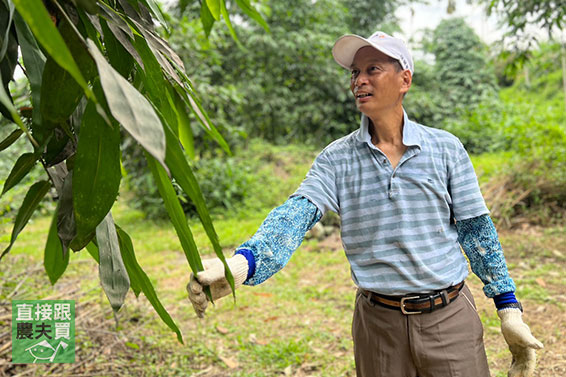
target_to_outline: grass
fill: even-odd
[[[124,306],[118,314],[118,327],[106,298],[99,285],[97,265],[85,251],[73,253],[65,275],[52,287],[42,269],[43,249],[51,218],[35,216],[20,235],[10,254],[0,263],[0,336],[10,327],[10,321],[1,319],[8,312],[10,299],[42,299],[55,296],[76,300],[78,316],[83,316],[77,322],[77,364],[57,365],[50,372],[45,365],[12,366],[9,352],[0,353],[0,371],[9,374],[29,372],[36,375],[229,376],[354,376],[353,346],[350,332],[355,292],[346,258],[341,251],[333,252],[316,240],[306,240],[293,256],[286,268],[259,286],[239,288],[236,301],[226,298],[218,301],[203,320],[197,319],[186,297],[185,286],[189,279],[190,270],[173,227],[166,221],[150,221],[139,211],[118,203],[113,210],[114,220],[131,235],[139,263],[149,276],[162,302],[182,331],[185,344],[178,343],[174,334],[164,325],[143,295],[137,298],[129,292]],[[538,352],[539,360],[538,376],[566,375],[566,321],[566,274],[566,223],[543,228],[526,226],[519,229],[501,231],[500,236],[511,273],[518,287],[517,294],[525,306],[525,320],[546,348]],[[263,153],[266,171],[270,169],[286,184],[277,185],[275,193],[268,188],[272,181],[258,184],[257,192],[275,203],[282,202],[300,182],[310,165],[309,159],[292,148],[284,148],[267,156]],[[499,321],[492,302],[483,296],[479,279],[471,275],[468,281],[475,298],[485,331],[485,344],[493,376],[505,376],[511,358],[499,329]],[[265,205],[216,217],[214,223],[226,255],[254,233],[272,207]],[[212,256],[212,249],[200,223],[189,220],[195,240],[204,257]],[[0,228],[0,250],[9,242],[11,224],[1,223]],[[485,156],[473,162],[486,167],[485,174],[489,177],[489,169],[500,156]]]
[[[95,312],[103,314],[100,320],[108,338],[98,338],[78,324],[77,344],[82,348],[77,354],[77,360],[102,350],[92,361],[94,367],[107,365],[102,372],[127,371],[136,375],[183,376],[192,374],[206,376],[274,376],[282,373],[321,376],[354,376],[354,369],[350,329],[355,289],[350,279],[347,261],[343,253],[321,250],[315,240],[306,241],[294,255],[286,268],[260,286],[240,288],[235,304],[229,297],[218,301],[203,320],[197,320],[187,299],[184,287],[189,277],[189,269],[173,229],[165,222],[150,222],[134,211],[120,205],[114,213],[116,221],[124,226],[132,236],[139,262],[149,275],[163,303],[183,332],[185,345],[178,344],[174,335],[159,319],[143,296],[137,299],[130,293],[121,312],[118,330],[114,329],[114,321],[106,299],[98,286],[96,266],[88,254],[81,252],[72,255],[68,271],[55,286],[51,288],[42,270],[29,275],[23,289],[11,298],[16,299],[44,298],[65,290],[70,285],[80,286],[79,303],[91,299]],[[564,318],[566,298],[565,260],[555,251],[566,250],[566,245],[561,228],[532,228],[528,232],[506,231],[500,235],[512,273],[518,287],[517,293],[526,307],[525,320],[547,346],[540,354],[539,376],[557,376],[548,361],[562,367],[558,356],[566,350],[564,335],[566,324],[556,318]],[[3,283],[0,299],[5,301],[20,279],[16,274],[41,265],[43,240],[50,218],[37,218],[22,234],[11,254],[0,265],[0,273]],[[511,359],[499,330],[499,320],[490,301],[482,297],[480,281],[473,276],[469,279],[485,329],[486,346],[493,376],[502,375]],[[264,213],[243,223],[241,219],[219,219],[215,223],[224,246],[230,250],[246,239],[259,225],[263,219]],[[120,347],[116,352],[104,353],[109,338],[118,340]],[[192,227],[199,244],[206,243],[204,233],[197,225]]]

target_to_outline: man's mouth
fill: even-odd
[[[356,98],[358,99],[368,97],[373,95],[369,93],[358,93],[357,95],[356,93]]]

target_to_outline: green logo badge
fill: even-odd
[[[12,363],[75,363],[75,323],[75,300],[12,300]]]

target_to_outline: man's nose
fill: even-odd
[[[364,73],[359,73],[357,77],[354,80],[354,86],[357,87],[361,86],[361,85],[369,83],[368,82],[368,76]]]

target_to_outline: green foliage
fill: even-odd
[[[508,36],[522,37],[522,34],[529,25],[544,29],[548,33],[555,29],[561,30],[566,25],[566,8],[562,1],[550,0],[523,0],[517,1],[495,0],[481,0],[486,6],[488,14],[497,13],[502,16],[504,22],[509,27]]]
[[[68,265],[69,257],[69,253],[64,253],[57,231],[57,217],[53,216],[46,243],[44,253],[44,267],[51,283],[55,284],[58,279],[63,275]]]
[[[96,237],[98,249],[98,256],[100,281],[103,288],[114,311],[117,312],[123,304],[127,293],[130,288],[130,279],[122,258],[116,228],[111,213],[109,213],[96,228]]]
[[[560,47],[556,45],[542,45],[540,49],[531,52],[532,58],[524,67],[522,74],[518,76],[512,86],[501,91],[498,103],[483,103],[465,117],[449,125],[455,125],[452,129],[473,152],[494,151],[505,151],[504,159],[496,159],[491,162],[490,182],[484,182],[488,203],[492,203],[492,214],[508,227],[527,218],[532,222],[547,223],[564,216],[566,197],[566,115],[564,109],[564,99],[561,85],[562,77],[560,67],[555,64]]]
[[[294,0],[290,2],[271,2],[269,9],[263,8],[271,33],[263,33],[260,24],[234,24],[241,47],[230,37],[231,31],[225,28],[215,28],[205,40],[206,27],[193,11],[198,9],[198,2],[181,2],[178,7],[185,11],[183,19],[175,21],[170,41],[186,63],[188,73],[194,80],[194,86],[201,95],[212,120],[219,128],[232,148],[238,148],[249,139],[260,138],[276,144],[292,142],[307,143],[322,146],[358,127],[359,115],[348,89],[348,74],[331,59],[330,52],[336,38],[349,31],[367,35],[387,18],[391,24],[393,2],[359,4],[348,0],[326,0],[313,2],[306,0]],[[255,191],[258,180],[266,181],[273,172],[259,173],[266,161],[257,160],[256,156],[264,156],[275,147],[264,144],[259,148],[250,145],[257,155],[240,149],[235,157],[220,155],[204,130],[192,127],[197,158],[192,164],[209,207],[214,212],[239,211],[265,205],[276,205],[281,202],[268,197],[268,193]],[[156,198],[157,188],[148,178],[144,160],[130,146],[131,142],[126,140],[123,150],[130,157],[123,162],[128,174],[129,188],[137,193],[137,199],[131,203],[151,217],[165,215],[163,207]],[[191,215],[195,215],[195,207],[191,200],[182,200],[184,210]],[[193,124],[198,120],[192,113],[187,121]],[[357,22],[363,19],[362,24],[353,29]],[[273,184],[275,192],[282,185]],[[229,9],[231,13],[238,13],[237,9]],[[184,197],[178,189],[178,196]]]
[[[496,0],[479,0],[478,2],[484,4],[487,15],[497,14],[501,25],[506,32],[500,43],[500,57],[506,61],[504,73],[507,76],[514,76],[531,58],[531,51],[537,48],[539,33],[534,33],[530,30],[543,30],[548,37],[555,33],[561,34],[566,21],[566,6],[562,0],[522,0],[518,1]]]
[[[68,260],[68,248],[79,251],[89,244],[89,253],[98,260],[102,286],[115,312],[119,310],[130,287],[129,271],[141,274],[134,258],[123,260],[121,248],[128,244],[120,241],[110,212],[117,198],[121,178],[120,161],[121,130],[127,133],[146,156],[193,273],[202,270],[200,256],[168,174],[175,177],[180,187],[194,205],[207,235],[218,257],[226,263],[203,196],[180,144],[193,151],[191,130],[186,121],[185,112],[191,111],[208,137],[229,153],[229,147],[209,119],[184,70],[183,62],[154,28],[156,19],[168,33],[168,26],[158,5],[152,0],[24,0],[0,0],[0,112],[4,117],[1,124],[14,123],[22,130],[18,132],[11,126],[1,133],[0,149],[16,159],[3,184],[1,197],[25,183],[27,192],[16,215],[10,240],[0,257],[6,255],[53,185],[59,199],[45,248],[45,268],[52,284],[64,273]],[[10,88],[19,50],[22,54],[22,68],[27,78],[23,105],[18,97],[22,95],[22,87]],[[202,4],[206,11],[210,5],[215,20],[220,20],[219,13],[230,23],[224,0],[213,0]],[[237,0],[243,12],[264,26],[265,22],[247,0]],[[24,132],[32,150],[14,152]],[[42,176],[29,183],[26,179],[39,163],[43,168]],[[160,312],[163,320],[180,336],[179,329]],[[137,292],[152,293],[141,288],[139,279],[133,289]],[[227,278],[233,287],[233,278],[226,267]],[[207,22],[209,30],[213,22]]]
[[[266,18],[270,26],[270,33],[261,33],[260,25],[236,23],[234,27],[243,48],[238,46],[230,37],[228,30],[219,28],[211,32],[210,40],[187,38],[188,35],[204,35],[201,23],[189,14],[175,25],[170,41],[185,62],[196,87],[203,97],[213,121],[217,124],[232,146],[240,144],[246,137],[263,139],[278,144],[292,141],[309,142],[322,146],[355,129],[359,121],[359,116],[348,89],[348,76],[345,70],[337,65],[331,57],[330,52],[336,37],[349,32],[368,34],[386,20],[390,23],[394,20],[392,13],[394,2],[355,2],[348,0],[323,0],[314,2],[307,0],[294,0],[283,2],[270,2]],[[208,146],[205,140],[196,144],[204,147]],[[203,137],[202,133],[195,135],[198,140]]]
[[[514,175],[513,184],[531,191],[525,202],[526,207],[555,206],[550,212],[559,212],[566,202],[566,193],[564,189],[566,185],[566,129],[564,125],[566,121],[562,106],[554,106],[548,104],[520,103],[513,103],[509,97],[507,100],[510,104],[504,114],[502,121],[504,135],[509,141],[509,149],[514,150],[514,156],[509,167],[508,173]],[[516,97],[517,93],[510,90],[504,96]]]
[[[216,157],[218,158],[202,159],[195,164],[196,175],[201,183],[201,187],[207,200],[207,204],[211,211],[216,212],[223,210],[231,211],[238,207],[243,200],[249,196],[250,186],[254,184],[250,166],[240,159],[239,161],[232,157]],[[195,213],[194,205],[189,201],[185,201],[185,210],[189,213]]]
[[[204,157],[191,164],[211,213],[223,216],[230,214],[235,215],[252,212],[279,205],[296,189],[311,163],[316,153],[316,147],[301,145],[275,146],[255,138],[245,149],[236,149],[233,156]],[[144,212],[148,218],[163,218],[167,214],[163,205],[158,196],[157,188],[149,177],[145,160],[138,158],[131,158],[124,162],[124,166],[127,171],[127,189],[135,194],[135,199],[129,200],[129,205]],[[197,212],[193,203],[182,192],[176,180],[174,186],[182,204],[184,211],[190,216],[196,216]],[[264,187],[271,187],[267,191]]]
[[[560,46],[556,44],[542,45],[540,49],[530,51],[531,59],[523,68],[522,73],[516,76],[514,84],[494,96],[491,70],[485,70],[482,81],[473,87],[467,85],[466,75],[470,77],[475,76],[470,67],[477,67],[483,64],[478,51],[469,54],[465,51],[458,51],[458,45],[451,35],[460,35],[464,29],[455,20],[453,32],[446,28],[449,22],[436,31],[434,42],[445,47],[431,46],[437,57],[434,67],[418,62],[414,84],[407,98],[407,111],[426,125],[439,126],[454,134],[462,141],[470,154],[485,154],[481,179],[485,196],[494,218],[505,226],[511,226],[528,218],[533,222],[546,223],[562,216],[564,211],[566,179],[566,116],[562,86],[562,71],[556,61],[560,59]],[[477,40],[472,44],[461,44],[471,50],[473,45],[480,46]],[[445,72],[444,67],[449,67],[458,73]],[[476,62],[465,67],[467,61]],[[485,165],[491,166],[489,171],[485,171]]]
[[[443,20],[423,43],[426,52],[431,53],[434,57],[434,65],[429,65],[423,62],[416,62],[415,76],[413,86],[407,96],[406,107],[416,119],[426,125],[445,129],[447,123],[453,119],[461,117],[464,113],[473,110],[483,101],[494,98],[496,93],[495,77],[492,68],[488,65],[487,50],[473,30],[460,18],[451,18]]]
[[[509,111],[508,106],[502,103],[499,98],[494,98],[483,101],[473,108],[464,110],[459,117],[448,118],[444,124],[444,129],[457,136],[464,145],[468,153],[478,154],[503,150],[507,150],[511,147],[512,135],[506,133],[503,125],[505,114]]]

